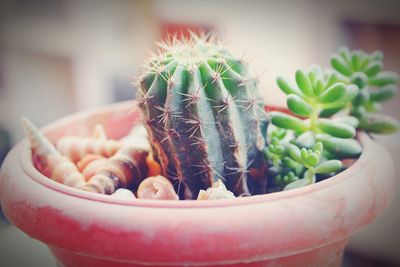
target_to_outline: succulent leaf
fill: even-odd
[[[294,181],[290,183],[286,186],[285,186],[283,190],[286,191],[286,190],[290,190],[306,186],[312,184],[312,181],[310,181],[307,179],[306,179],[302,178],[304,179],[299,179]]]
[[[397,132],[400,128],[399,122],[393,118],[389,116],[381,114],[369,114],[365,116],[364,117],[361,121],[360,127],[365,131],[380,134],[391,134]]]
[[[346,86],[342,83],[337,83],[326,89],[326,91],[322,94],[320,95],[319,100],[323,103],[329,103],[334,102],[339,100],[345,95],[346,91]]]
[[[293,159],[299,163],[304,164],[304,162],[302,158],[301,151],[296,145],[290,144],[288,146],[288,153],[292,159]]]
[[[396,94],[398,90],[396,86],[393,84],[389,84],[384,86],[378,90],[370,93],[370,100],[376,102],[381,102],[386,101],[394,97]]]
[[[316,139],[321,142],[326,150],[336,156],[337,159],[348,158],[354,158],[358,157],[361,153],[362,152],[362,148],[358,141],[353,139],[349,139],[334,137],[324,134],[320,134],[316,136]]]
[[[271,123],[278,127],[286,129],[294,130],[296,132],[302,132],[306,131],[308,127],[306,123],[302,120],[290,115],[284,113],[278,112],[272,112],[270,113],[271,117]]]
[[[305,117],[310,116],[310,115],[312,111],[312,107],[302,98],[297,95],[291,94],[287,97],[287,105],[290,110],[295,114]]]
[[[366,67],[364,71],[365,73],[368,77],[372,77],[379,73],[383,68],[383,66],[382,62],[378,61],[371,61]]]
[[[321,111],[319,115],[321,116],[319,117],[330,117],[338,112],[343,108],[341,107],[336,107],[332,108],[326,108]]]
[[[362,55],[358,52],[356,52],[352,54],[351,61],[354,71],[355,69],[356,71],[360,69],[362,61],[361,56]]]
[[[357,128],[359,124],[359,120],[356,117],[352,116],[342,116],[332,119],[336,122],[344,123],[354,128],[355,129]]]
[[[296,77],[296,82],[301,91],[303,92],[305,96],[311,97],[314,95],[313,88],[311,81],[308,76],[303,71],[299,70],[296,72],[295,79]]]
[[[291,94],[302,94],[297,89],[292,87],[283,77],[278,77],[277,79],[277,83],[279,87],[284,93],[288,95]]]
[[[342,164],[341,161],[337,160],[328,160],[330,161],[326,161],[318,165],[314,170],[316,174],[322,174],[335,172],[341,169],[342,168]]]
[[[351,54],[350,50],[346,47],[340,47],[339,50],[339,55],[344,59],[347,64],[350,64],[351,60]]]
[[[344,61],[345,60],[337,55],[334,55],[331,59],[331,65],[340,73],[347,77],[351,75],[352,73],[352,71],[348,64]]]
[[[321,118],[317,120],[317,126],[324,132],[332,136],[343,138],[350,138],[354,137],[356,132],[355,129],[351,126],[347,124],[327,119],[326,119]]]
[[[386,72],[381,72],[379,73],[375,76],[370,79],[369,82],[370,85],[380,86],[384,86],[390,84],[396,83],[398,79],[398,75],[397,74],[393,72],[385,71]]]

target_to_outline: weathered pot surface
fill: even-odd
[[[112,199],[108,196],[86,192],[59,184],[40,174],[32,165],[30,149],[26,140],[18,144],[8,155],[1,170],[0,187],[1,205],[8,219],[28,235],[45,243],[56,257],[60,266],[185,266],[319,266],[340,266],[343,250],[350,236],[380,215],[392,199],[394,184],[394,170],[392,160],[385,149],[362,133],[359,138],[364,148],[362,155],[350,168],[333,177],[310,186],[283,192],[225,200],[193,201],[160,201],[135,199],[131,201]],[[96,123],[103,123],[110,138],[119,138],[125,135],[134,124],[140,120],[140,113],[133,102],[116,104],[92,111],[69,116],[43,129],[46,134],[52,141],[66,134],[88,134]]]

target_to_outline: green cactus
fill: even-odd
[[[359,89],[357,95],[352,102],[351,114],[360,120],[359,128],[365,131],[374,133],[385,134],[393,133],[399,130],[399,123],[394,119],[385,115],[375,113],[380,111],[380,103],[391,99],[397,92],[396,82],[398,81],[398,74],[388,71],[383,71],[383,54],[379,51],[374,51],[370,55],[361,50],[351,51],[346,48],[341,48],[338,53],[332,56],[331,61],[331,65],[337,72],[343,82],[356,85]]]
[[[146,125],[155,153],[160,161],[165,176],[175,181],[175,185],[181,198],[196,199],[199,189],[206,189],[219,179],[223,180],[228,190],[234,192],[236,196],[244,194],[262,193],[266,192],[266,163],[262,153],[265,143],[261,130],[266,128],[267,121],[263,108],[263,104],[258,97],[256,80],[250,77],[246,66],[243,61],[217,42],[214,36],[199,36],[192,33],[189,39],[179,40],[175,37],[168,43],[161,44],[161,52],[152,59],[141,79],[138,99],[139,105],[145,116]]]

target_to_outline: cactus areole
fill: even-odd
[[[169,42],[160,44],[160,53],[152,58],[140,80],[138,100],[139,105],[145,116],[145,121],[154,152],[161,164],[164,175],[173,182],[181,199],[195,199],[200,189],[206,189],[219,179],[223,181],[227,188],[237,196],[244,195],[266,193],[266,163],[262,155],[265,142],[263,134],[267,125],[267,121],[263,108],[263,104],[258,96],[256,79],[250,76],[242,59],[235,56],[217,41],[214,36],[199,36],[192,34],[190,38],[182,40],[173,37]]]

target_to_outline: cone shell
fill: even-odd
[[[56,150],[54,146],[37,128],[30,120],[25,117],[21,117],[21,124],[27,138],[29,140],[30,146],[36,157],[43,157],[45,158],[51,155],[57,156],[61,156],[61,154]]]
[[[30,143],[33,155],[34,161],[39,163],[38,170],[46,176],[58,182],[72,187],[79,188],[85,184],[85,180],[82,174],[78,170],[76,166],[67,158],[62,156],[54,147],[52,143],[26,118],[22,118],[21,121],[22,126]]]

